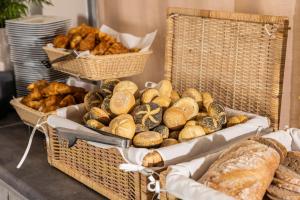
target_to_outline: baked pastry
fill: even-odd
[[[30,91],[32,91],[36,88],[40,90],[41,90],[49,85],[49,83],[45,80],[39,80],[37,81],[32,83],[27,86],[27,90]]]
[[[168,139],[164,139],[160,146],[161,147],[165,147],[174,145],[179,143],[176,139],[170,138],[166,138]]]
[[[209,116],[204,117],[200,118],[197,119],[198,125],[202,126],[206,134],[209,134],[219,130],[222,128],[222,124],[221,126],[220,122],[213,118]]]
[[[72,35],[72,36],[70,40],[70,48],[73,49],[77,50],[79,49],[79,45],[83,38],[82,37],[80,34],[76,34]]]
[[[285,159],[287,155],[287,150],[284,145],[283,145],[275,140],[271,138],[255,137],[249,139],[254,140],[261,143],[274,149],[279,153],[281,160],[282,163]]]
[[[172,104],[173,104],[178,100],[180,99],[180,96],[178,92],[174,89],[171,91],[171,97],[170,95],[171,103]]]
[[[185,124],[185,127],[190,126],[196,125],[200,124],[196,121],[194,120],[190,120],[186,122],[188,123]]]
[[[208,111],[209,105],[214,101],[212,95],[210,93],[206,92],[202,93],[202,95],[203,105],[206,111]]]
[[[45,105],[43,106],[47,107],[54,106],[58,106],[62,100],[63,98],[63,96],[50,96],[44,99],[44,103]]]
[[[98,91],[93,91],[89,92],[85,95],[84,100],[84,104],[87,111],[88,111],[93,107],[100,107],[103,101],[103,98]]]
[[[58,106],[61,107],[65,107],[76,104],[75,98],[71,95],[68,95],[64,97],[60,102]]]
[[[141,96],[141,102],[144,103],[150,103],[154,98],[159,96],[159,93],[157,89],[151,88],[150,89],[146,89]]]
[[[69,43],[69,38],[67,36],[63,35],[59,35],[55,37],[53,41],[53,44],[55,48],[62,48],[66,49]]]
[[[171,102],[171,99],[169,97],[163,96],[158,96],[160,97],[156,97],[152,102],[157,104],[161,107],[164,108],[168,108]]]
[[[189,120],[196,116],[199,111],[199,107],[197,103],[193,98],[187,97],[183,97],[174,103],[172,107],[176,107],[182,110],[186,119]]]
[[[268,193],[266,194],[268,198],[270,198],[272,200],[300,200],[300,195],[299,193],[288,190],[278,187],[274,185],[270,185],[267,190]]]
[[[300,197],[300,185],[293,184],[283,180],[277,178],[273,178],[272,184],[280,188],[281,188],[291,191],[299,193],[299,199]]]
[[[74,98],[76,102],[76,104],[80,104],[84,102],[84,98],[86,94],[86,92],[76,92],[73,94],[72,95]]]
[[[227,121],[227,127],[235,126],[235,125],[243,123],[247,121],[248,121],[248,117],[244,115],[238,115],[236,116],[230,117]]]
[[[112,133],[112,131],[110,127],[106,126],[103,127],[99,130],[109,133],[113,134]]]
[[[104,54],[106,55],[115,54],[128,53],[129,51],[123,44],[119,42],[116,42],[112,44],[107,50]]]
[[[185,124],[187,120],[182,109],[181,109],[177,107],[170,107],[164,112],[163,119],[164,124],[170,129],[173,130],[178,130],[182,128]]]
[[[208,115],[216,119],[223,125],[225,125],[227,122],[227,116],[225,110],[225,108],[220,104],[216,102],[213,102],[209,105],[208,110]]]
[[[53,106],[49,106],[47,107],[42,105],[39,109],[39,111],[44,112],[42,113],[47,113],[52,112],[58,109],[58,107],[54,105]]]
[[[57,82],[51,82],[49,85],[41,90],[42,95],[45,97],[56,95],[63,95],[72,93],[72,88],[69,86],[63,83]]]
[[[169,131],[168,127],[167,127],[164,125],[160,125],[156,127],[153,129],[153,131],[158,132],[162,135],[163,139],[165,139],[169,137]]]
[[[135,99],[132,93],[127,90],[122,90],[118,91],[115,91],[110,100],[109,107],[112,113],[116,115],[125,114],[131,111],[133,107],[135,104]]]
[[[94,55],[104,55],[107,50],[109,49],[110,45],[110,44],[105,42],[101,42],[90,52]]]
[[[26,97],[23,97],[21,101],[21,103],[22,103],[27,106],[33,109],[38,110],[44,105],[44,100],[40,100],[34,101],[35,100],[30,100],[30,97],[29,99],[27,95]]]
[[[95,47],[96,41],[95,42],[96,38],[96,33],[94,32],[92,32],[88,34],[84,39],[80,41],[79,48],[80,51],[84,51],[91,50]]]
[[[38,100],[41,100],[43,97],[41,91],[40,93],[40,89],[36,88],[35,88],[27,95],[30,100],[36,100],[34,101]]]
[[[159,95],[161,96],[165,96],[170,98],[171,96],[172,89],[172,85],[170,81],[168,80],[162,80],[162,82],[161,80],[155,88],[159,91]]]
[[[113,119],[110,123],[109,126],[111,128],[112,134],[114,134],[125,138],[132,139],[135,133],[136,127],[132,116],[128,114],[121,114]]]
[[[205,135],[205,131],[204,130],[201,126],[197,125],[192,125],[185,127],[180,131],[179,135],[178,140],[181,142],[193,139],[198,137],[203,136]]]
[[[273,176],[280,162],[280,157],[276,150],[258,142],[251,140],[245,140],[235,144],[223,152],[217,160],[211,165],[206,173],[200,178],[199,182],[209,187],[224,193],[236,199],[251,200],[261,200],[263,197],[268,187],[272,181]]]
[[[110,121],[110,119],[109,114],[105,111],[98,107],[95,107],[91,108],[89,112],[88,111],[90,118],[90,119],[94,119],[106,125],[108,125]]]
[[[137,147],[141,147],[146,148],[156,147],[160,145],[163,141],[162,135],[160,133],[152,131],[146,131],[148,132],[143,132],[136,134],[134,138],[133,139],[133,145]]]
[[[296,173],[294,170],[290,169],[287,167],[283,165],[280,165],[276,171],[275,173],[275,177],[286,182],[293,184],[298,185],[300,186],[300,174]],[[300,198],[300,193],[299,196]]]
[[[178,140],[180,131],[173,131],[169,133],[169,138],[170,138]]]
[[[182,97],[189,97],[193,98],[198,104],[200,110],[201,109],[203,105],[202,95],[197,89],[193,88],[189,88],[187,89],[182,93]]]
[[[144,125],[140,124],[136,124],[136,128],[135,133],[146,132],[144,131],[149,131],[148,127]]]
[[[99,131],[102,127],[106,126],[105,125],[98,121],[94,119],[90,119],[86,121],[86,125],[91,128],[95,129],[99,129]]]
[[[300,152],[296,151],[289,151],[287,154],[287,155],[283,163],[283,165],[284,165],[293,170],[297,173],[300,174]]]
[[[140,124],[144,125],[149,129],[151,129],[157,126],[161,123],[162,119],[162,108],[158,105],[154,103],[150,102],[152,103],[143,104],[135,107],[132,113],[132,115],[136,124]]]
[[[108,80],[104,80],[101,86],[100,90],[100,94],[104,97],[111,95],[112,95],[114,88],[120,81],[121,80],[115,79],[106,79]]]
[[[131,93],[132,95],[136,96],[138,93],[138,87],[134,82],[130,81],[122,81],[118,83],[115,87],[113,91],[113,93],[115,93],[121,91],[127,91]]]

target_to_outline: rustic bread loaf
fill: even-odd
[[[299,197],[300,195],[300,186],[298,185],[292,184],[290,183],[277,178],[273,178],[272,184],[281,188],[291,191],[299,193]]]
[[[287,153],[287,155],[286,159],[285,159],[283,164],[293,170],[299,174],[300,174],[300,152],[292,151],[291,151]]]
[[[275,173],[275,177],[284,181],[288,182],[292,184],[299,185],[300,187],[300,175],[295,172],[287,167],[282,165],[280,165],[276,171]]]
[[[268,189],[267,190],[267,196],[271,199],[276,199],[293,200],[300,200],[300,198],[299,193],[291,191],[278,187],[274,185],[270,185]]]
[[[252,138],[251,139],[268,146],[275,149],[279,154],[281,159],[281,161],[282,163],[285,159],[287,155],[287,150],[284,145],[283,145],[277,141],[271,138],[254,137]]]
[[[247,140],[238,143],[223,152],[217,160],[212,164],[208,170],[202,177],[199,182],[207,186],[222,192],[237,199],[254,200],[261,200],[271,182],[275,172],[280,162],[280,156],[276,150],[258,142],[251,140]]]

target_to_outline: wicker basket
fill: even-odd
[[[39,120],[44,119],[46,119],[49,114],[53,114],[56,112],[45,113],[35,110],[27,106],[26,106],[20,102],[22,98],[22,97],[18,98],[15,98],[10,101],[10,103],[14,108],[21,119],[25,124],[30,126],[33,127],[37,124]],[[43,125],[45,128],[46,131],[47,129],[47,124]],[[40,128],[39,130],[43,132],[43,129]]]
[[[222,103],[228,107],[269,117],[272,122],[274,128],[278,128],[280,104],[288,27],[288,20],[283,17],[276,17],[201,10],[173,8],[168,10],[165,78],[171,80],[176,89],[182,91],[188,87],[196,87],[203,91],[209,91]],[[119,152],[115,148],[107,149],[97,148],[79,140],[75,146],[69,149],[60,144],[53,129],[49,126],[50,142],[50,148],[48,152],[49,163],[110,199],[151,199],[154,195],[147,191],[147,178],[137,173],[125,173],[118,169],[118,165],[125,162]],[[145,163],[158,163],[157,154],[153,153],[144,159]]]
[[[53,65],[54,69],[74,76],[90,80],[98,81],[103,79],[116,78],[126,77],[136,75],[142,73],[148,59],[152,53],[152,51],[146,51],[148,52],[143,52],[120,54],[113,55],[95,56],[92,55],[87,58],[80,58],[72,60],[59,62]],[[62,50],[46,47],[42,47],[48,55],[50,61],[60,57],[69,54]]]

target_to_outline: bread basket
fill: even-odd
[[[166,55],[165,68],[165,78],[171,81],[174,87],[181,92],[186,88],[191,87],[198,88],[202,91],[210,91],[214,97],[227,107],[269,117],[272,123],[273,128],[277,129],[279,125],[280,105],[285,57],[288,26],[288,20],[283,17],[266,16],[202,10],[175,8],[168,9],[167,24]],[[126,162],[118,151],[113,148],[108,149],[98,148],[89,144],[85,141],[79,140],[73,148],[65,148],[59,143],[54,129],[49,126],[50,146],[48,163],[110,199],[152,199],[154,194],[147,190],[148,179],[145,175],[135,172],[127,173],[119,169],[119,165]],[[144,163],[156,164],[164,162],[156,151],[144,157]]]
[[[131,76],[139,74],[143,72],[147,61],[152,53],[152,51],[148,51],[144,52],[128,53],[121,54],[109,55],[97,56],[91,55],[87,57],[83,57],[71,60],[60,62],[52,65],[53,69],[81,78],[91,80],[98,81],[106,79],[114,78],[118,78]],[[62,50],[49,47],[42,47],[48,56],[50,61],[52,61],[60,57],[68,54],[69,53]]]

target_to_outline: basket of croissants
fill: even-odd
[[[85,94],[87,93],[85,89],[78,87],[68,85],[64,83],[56,82],[49,82],[45,80],[39,80],[35,82],[28,85],[27,89],[30,93],[26,96],[12,99],[10,102],[15,109],[19,116],[27,125],[34,126],[43,118],[47,117],[49,114],[53,114],[57,109],[68,106],[83,103]]]
[[[48,56],[50,61],[52,61],[63,56],[70,54],[70,50],[75,50],[80,52],[89,51],[89,55],[80,57],[76,59],[70,59],[53,64],[52,67],[55,69],[78,77],[97,81],[110,78],[121,77],[126,77],[142,73],[147,60],[152,53],[151,51],[145,51],[141,52],[139,48],[134,48],[130,49],[126,47],[114,37],[102,32],[97,28],[92,27],[85,24],[70,29],[66,35],[59,35],[54,38],[53,43],[54,48],[52,47],[42,47]]]

